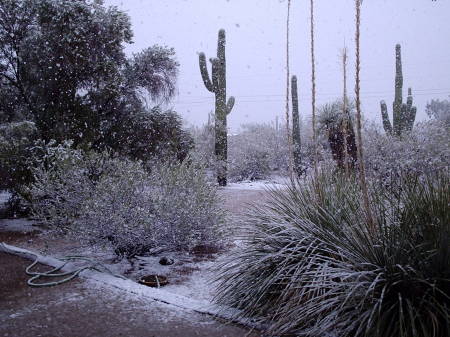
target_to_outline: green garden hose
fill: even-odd
[[[45,272],[32,272],[31,270],[38,262],[38,255],[32,264],[27,267],[25,271],[27,275],[32,276],[27,282],[28,285],[32,287],[43,287],[59,285],[69,281],[73,279],[79,275],[82,271],[90,269],[91,270],[95,270],[99,272],[106,272],[112,275],[120,278],[125,279],[123,276],[115,274],[111,271],[104,265],[89,258],[82,256],[66,256],[58,259],[65,263],[60,266]],[[69,272],[57,273],[60,270],[70,261],[75,261],[78,260],[82,260],[88,262],[89,264]],[[61,277],[65,277],[65,278],[55,281],[40,283],[34,282],[41,278],[58,278]]]
[[[45,272],[34,272],[30,270],[39,262],[39,255],[32,252],[26,252],[35,256],[35,260],[25,269],[26,274],[32,277],[27,282],[28,285],[32,287],[46,287],[59,285],[67,282],[75,278],[84,270],[95,270],[99,272],[105,272],[117,277],[124,279],[127,279],[120,275],[114,273],[103,264],[84,256],[67,256],[57,259],[63,262],[62,265]],[[71,261],[78,261],[76,260],[87,261],[89,264],[71,271],[58,273],[63,268]],[[35,282],[38,280],[47,278],[45,279],[63,278],[58,280],[40,283]],[[7,248],[5,244],[0,244],[3,246],[3,250],[5,251],[14,252]]]

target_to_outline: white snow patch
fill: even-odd
[[[231,183],[220,189],[229,190],[258,190],[262,191],[268,189],[279,188],[283,188],[287,185],[268,180],[258,180],[256,181],[245,181],[237,183]]]

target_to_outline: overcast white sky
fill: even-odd
[[[126,48],[127,53],[136,52],[155,43],[175,48],[180,66],[178,88],[179,94],[171,104],[189,123],[198,124],[206,122],[208,113],[214,109],[213,95],[204,86],[199,72],[198,52],[203,51],[208,58],[216,55],[218,29],[223,28],[227,31],[227,93],[236,97],[236,104],[228,119],[230,128],[235,130],[244,122],[272,122],[278,114],[282,119],[284,115],[285,75],[285,42],[287,2],[282,0],[106,0],[106,5],[116,5],[130,15],[134,32],[134,43]],[[395,43],[401,43],[402,49],[404,84],[404,96],[408,86],[412,87],[419,118],[425,118],[424,110],[427,101],[433,98],[448,98],[450,94],[450,0],[364,0],[362,7],[362,80],[361,84],[363,109],[366,118],[380,121],[379,100],[386,100],[390,109],[394,93],[395,59]],[[342,71],[339,56],[344,43],[349,47],[349,92],[353,93],[354,55],[354,0],[316,0],[316,14],[317,100],[319,105],[342,96]],[[292,0],[291,19],[291,73],[299,77],[300,111],[303,116],[311,115],[311,101],[309,34],[309,0]]]

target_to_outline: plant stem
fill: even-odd
[[[344,46],[342,53],[343,71],[343,118],[344,118],[343,122],[343,126],[344,158],[344,162],[345,172],[347,177],[349,176],[348,153],[348,146],[347,142],[348,130],[348,124],[347,103],[347,48]]]
[[[315,71],[315,62],[314,39],[314,0],[310,0],[310,23],[311,31],[310,29],[311,37],[310,35],[311,43],[311,54],[312,70],[311,74],[312,90],[312,120],[314,155],[314,171],[316,179],[318,176],[318,151],[316,129],[316,115],[315,108],[316,94]]]
[[[289,38],[290,14],[291,0],[288,0],[287,6],[287,14],[286,37],[286,103],[285,107],[286,121],[286,127],[288,144],[289,160],[289,174],[292,183],[294,181],[293,160],[293,152],[291,132],[290,128],[289,107],[290,80],[289,56]]]
[[[369,229],[373,234],[375,231],[375,227],[370,206],[368,191],[366,180],[364,160],[363,151],[363,147],[361,131],[361,113],[360,90],[360,33],[361,11],[361,0],[355,0],[356,8],[356,31],[355,35],[356,49],[356,72],[355,79],[356,109],[356,116],[357,132],[358,146],[357,151],[359,166],[360,183],[363,195],[363,201],[367,219],[369,225]]]

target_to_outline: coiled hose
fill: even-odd
[[[31,270],[35,265],[39,263],[39,255],[32,252],[26,252],[35,256],[35,260],[25,269],[26,274],[32,277],[27,282],[28,285],[32,287],[46,287],[59,285],[70,281],[79,275],[83,270],[94,270],[99,272],[108,273],[119,278],[126,279],[126,278],[113,272],[103,264],[88,257],[75,255],[71,256],[67,256],[57,259],[64,263],[57,267],[45,272],[36,272]],[[62,269],[70,262],[79,261],[88,261],[88,265],[83,266],[71,271],[57,273]],[[14,252],[1,242],[2,250],[6,252]],[[63,279],[45,282],[35,282],[41,279],[54,279],[57,278],[61,278]]]

